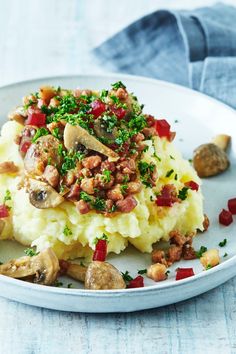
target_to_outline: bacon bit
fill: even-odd
[[[54,188],[58,185],[60,177],[57,168],[51,165],[47,165],[45,169],[43,174],[43,178]]]
[[[228,208],[229,210],[232,214],[236,214],[236,198],[231,198],[233,199],[228,200]]]
[[[111,189],[107,192],[107,197],[113,201],[117,201],[125,199],[124,198],[124,197],[121,190],[121,186],[118,184],[116,185]]]
[[[166,266],[165,265],[160,263],[157,263],[150,266],[147,271],[147,276],[152,279],[156,282],[166,280],[167,276],[166,272],[167,270]]]
[[[131,280],[127,286],[127,288],[135,288],[144,287],[144,278],[140,275],[135,278]]]
[[[159,206],[164,206],[171,207],[174,203],[178,201],[176,189],[175,189],[174,185],[168,184],[162,188],[161,194],[157,196],[156,203]]]
[[[88,203],[83,200],[79,200],[76,204],[76,207],[78,211],[82,214],[84,214],[88,213],[91,209],[89,203]]]
[[[219,215],[219,223],[225,226],[231,225],[230,224],[233,222],[233,218],[231,212],[224,209],[222,209],[221,213]]]
[[[23,142],[20,146],[20,152],[26,154],[26,153],[31,145],[31,142],[30,141],[27,141]]]
[[[182,255],[182,248],[181,246],[171,245],[168,251],[167,257],[168,261],[168,265],[170,265],[175,262],[180,260]]]
[[[205,214],[204,214],[203,229],[202,233],[203,232],[204,232],[208,230],[210,223],[210,221],[207,215]]]
[[[96,244],[95,250],[93,256],[93,261],[100,261],[102,262],[106,260],[107,252],[107,241],[103,239],[99,239]]]
[[[96,168],[96,167],[100,166],[100,165],[102,161],[101,157],[97,155],[95,155],[93,156],[87,157],[83,159],[82,163],[83,167],[90,169]]]
[[[174,230],[169,233],[170,240],[171,238],[171,243],[173,243],[177,245],[182,246],[187,242],[192,241],[192,238],[191,237],[187,237],[179,232],[178,230]]]
[[[66,199],[73,200],[71,201],[76,200],[77,200],[79,196],[80,191],[80,187],[79,184],[75,183],[75,184],[71,186],[69,194],[66,197]]]
[[[114,172],[116,168],[116,166],[114,162],[110,162],[107,160],[106,160],[102,162],[101,165],[101,171],[106,170],[110,170],[108,171]]]
[[[138,204],[136,200],[133,196],[127,196],[124,200],[120,200],[116,202],[117,209],[122,212],[127,213],[133,210],[137,205]]]
[[[0,205],[0,218],[4,218],[9,216],[9,211],[8,207],[4,204]]]
[[[81,182],[81,189],[85,192],[89,194],[94,194],[94,181],[95,181],[93,177],[91,178],[84,178]]]
[[[179,280],[184,279],[188,277],[194,276],[195,275],[193,269],[194,268],[178,268],[176,274],[176,280]]]
[[[165,256],[165,252],[163,250],[159,250],[155,249],[157,250],[153,250],[152,255],[152,262],[155,263],[159,263],[163,264],[167,266],[167,262]]]
[[[187,244],[183,246],[182,255],[184,260],[190,260],[198,258],[196,257],[196,253],[193,247]]]
[[[198,191],[199,189],[199,185],[195,182],[191,180],[191,181],[186,182],[185,185],[185,186],[190,188],[191,190]]]
[[[13,161],[6,161],[1,163],[0,164],[0,174],[9,173],[9,174],[12,173],[17,173],[19,170],[18,166],[15,165]]]

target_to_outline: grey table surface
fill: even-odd
[[[236,353],[236,277],[216,289],[190,300],[162,308],[128,314],[97,314],[67,313],[36,308],[0,298],[0,353],[34,354],[39,353],[123,353],[162,353],[184,354],[215,353]],[[14,82],[34,78],[59,75],[89,73],[101,73],[105,70],[97,65],[89,53],[92,48],[129,23],[143,15],[160,8],[191,8],[216,3],[214,0],[109,0],[65,0],[0,0],[0,86]],[[229,0],[223,2],[236,5],[236,0]]]

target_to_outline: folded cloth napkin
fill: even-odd
[[[219,99],[236,108],[236,7],[218,4],[212,7],[196,9],[192,11],[173,11],[161,10],[150,14],[133,23],[93,50],[102,65],[114,71],[150,77],[164,80],[187,86]]]

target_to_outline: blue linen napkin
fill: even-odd
[[[236,7],[218,4],[212,7],[201,8],[191,11],[173,11],[161,10],[150,14],[136,21],[109,39],[98,47],[94,49],[94,53],[98,58],[102,65],[113,71],[151,77],[168,81],[193,88],[219,99],[235,108],[236,108]]]

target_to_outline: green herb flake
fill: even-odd
[[[142,270],[138,270],[138,274],[143,275],[141,274],[146,274],[147,273],[147,269],[140,269]]]
[[[111,180],[111,174],[112,172],[110,170],[104,169],[102,173],[102,177],[101,177],[103,182],[105,183],[109,183]]]
[[[67,285],[67,288],[72,288],[72,285],[74,284],[70,283]]]
[[[225,253],[223,256],[223,257],[227,257],[228,255],[228,253]]]
[[[122,194],[126,194],[127,193],[128,185],[126,184],[122,184],[120,187]]]
[[[55,127],[52,131],[52,135],[56,138],[60,140],[62,137],[62,135],[60,133],[60,129],[57,127]]]
[[[186,187],[183,187],[179,192],[178,197],[179,199],[184,200],[186,199],[188,194],[188,189],[190,188]]]
[[[205,253],[207,251],[207,247],[203,246],[202,245],[198,251],[195,252],[197,253],[195,253],[197,258],[201,258],[204,252]]]
[[[129,281],[133,280],[133,277],[131,277],[128,271],[123,272],[125,273],[121,272],[123,278],[125,282],[129,282]]]
[[[175,158],[171,155],[170,154],[170,159],[175,160]]]
[[[84,200],[86,202],[92,202],[92,197],[90,195],[83,191],[81,191],[80,194],[80,199]]]
[[[120,88],[126,89],[126,86],[120,81],[117,82],[111,85],[113,89],[118,90],[116,89]]]
[[[36,252],[35,249],[31,248],[28,248],[24,250],[24,253],[28,256],[32,257],[38,255],[39,253],[40,252]]]
[[[208,264],[205,269],[208,270],[212,268],[212,265],[210,264]]]
[[[220,247],[224,247],[227,243],[227,239],[225,239],[218,244]]]
[[[93,208],[100,211],[104,211],[106,208],[105,200],[101,198],[97,197],[96,198],[96,199],[91,202],[93,203],[91,203]]]
[[[166,177],[170,177],[174,172],[174,170],[173,169],[169,170],[166,174]]]
[[[161,158],[155,153],[157,152],[154,152],[153,157],[154,157],[160,162],[161,162]]]
[[[56,280],[53,285],[56,287],[62,287],[63,285],[63,283],[57,280]]]
[[[70,228],[69,228],[66,224],[63,231],[63,233],[67,238],[67,236],[71,236],[73,234]]]
[[[170,272],[168,269],[165,273],[167,277],[170,273]]]
[[[178,178],[178,175],[176,173],[174,178],[177,182]]]
[[[95,245],[97,244],[99,240],[104,240],[108,242],[109,242],[108,236],[104,233],[103,232],[102,236],[98,237],[95,238],[93,242]]]
[[[41,136],[45,136],[49,134],[49,132],[46,128],[42,127],[43,128],[39,128],[33,138],[32,141],[34,144],[37,140],[37,139],[41,137]]]
[[[6,202],[12,200],[11,194],[10,190],[7,189],[5,193],[5,195],[3,199],[3,204],[6,204]]]

